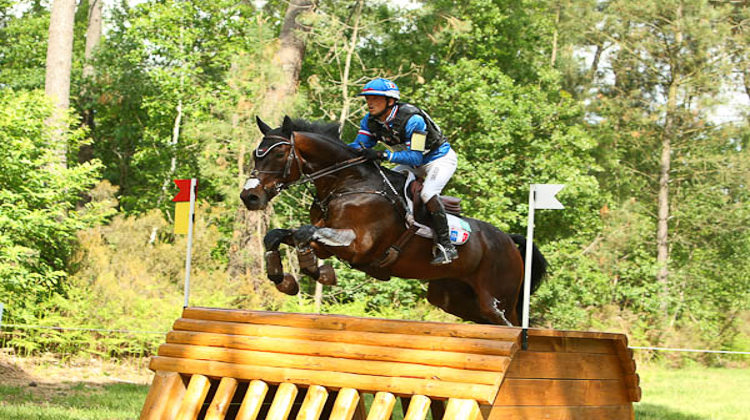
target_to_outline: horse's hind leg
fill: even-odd
[[[484,324],[491,323],[480,313],[477,296],[472,288],[467,284],[459,280],[447,279],[431,280],[428,284],[427,298],[430,303],[440,308],[446,312],[459,317],[465,320]]]
[[[489,320],[492,324],[512,326],[517,325],[518,321],[514,310],[515,302],[512,304],[504,298],[498,298],[492,294],[484,290],[478,293],[479,309],[485,319]]]

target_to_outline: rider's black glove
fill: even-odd
[[[377,160],[387,160],[387,153],[384,151],[375,150],[371,149],[364,149],[362,152],[362,156],[366,158],[365,159],[374,161]]]

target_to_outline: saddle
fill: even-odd
[[[414,210],[420,208],[423,204],[420,194],[423,188],[423,178],[416,178],[408,185],[407,189],[412,199]],[[456,197],[442,195],[439,197],[442,202],[445,209],[446,213],[455,215],[456,216],[461,216],[461,207],[460,205],[461,199]]]
[[[404,197],[414,216],[406,231],[402,234],[394,244],[390,246],[383,257],[376,263],[368,267],[367,274],[385,281],[391,277],[386,269],[397,260],[402,250],[415,235],[431,239],[435,234],[426,219],[427,211],[419,195],[423,187],[423,178],[417,178],[411,171],[407,175],[407,182],[403,191]],[[461,245],[467,241],[471,232],[470,224],[460,218],[461,213],[460,198],[448,196],[439,196],[447,213],[451,241],[456,245]]]

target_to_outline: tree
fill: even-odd
[[[63,114],[62,131],[43,123],[57,111],[56,106],[38,92],[14,92],[0,89],[0,229],[3,233],[0,237],[0,301],[14,303],[9,309],[9,318],[22,323],[44,316],[38,304],[55,295],[64,295],[68,288],[67,280],[70,260],[75,252],[76,231],[98,222],[111,213],[99,211],[90,204],[78,210],[74,208],[80,194],[88,190],[97,180],[99,167],[97,163],[60,168],[55,146],[60,142],[60,136],[74,147],[82,140],[82,130],[72,131],[67,128],[67,112]]]
[[[73,48],[73,34],[76,0],[54,0],[50,19],[46,66],[45,87],[45,93],[52,98],[58,111],[52,117],[48,123],[52,126],[57,128],[58,132],[63,132],[59,126],[62,122],[64,114],[70,104],[70,90]],[[62,142],[62,135],[60,141],[55,147],[59,165],[63,166],[67,164],[66,154],[68,146]]]
[[[679,302],[688,284],[677,280],[691,264],[690,257],[675,258],[675,252],[683,247],[682,242],[690,243],[688,232],[681,231],[696,200],[685,195],[687,191],[700,191],[694,179],[695,169],[689,162],[714,158],[714,148],[723,144],[731,150],[734,141],[721,134],[709,116],[722,85],[715,80],[727,80],[731,69],[730,52],[727,47],[730,31],[728,8],[708,1],[687,2],[675,0],[652,2],[611,1],[605,9],[606,18],[599,36],[614,45],[608,58],[612,73],[603,79],[594,108],[598,121],[599,137],[603,139],[601,154],[608,179],[601,179],[622,204],[633,198],[644,203],[648,213],[655,215],[655,278],[658,285],[658,311],[661,327],[669,327],[682,310]]]
[[[91,83],[95,73],[94,60],[94,54],[100,43],[102,35],[102,4],[104,0],[90,0],[88,6],[88,13],[85,48],[84,53],[84,65],[82,75],[83,81],[81,91],[81,95],[85,107],[82,112],[82,117],[83,121],[90,129],[94,129],[94,118],[92,110],[89,104],[90,100],[85,99],[88,95],[88,85]],[[93,148],[89,143],[80,148],[78,158],[79,162],[85,162],[93,159]]]

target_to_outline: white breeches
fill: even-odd
[[[454,173],[457,167],[457,156],[454,150],[450,149],[445,155],[424,165],[418,167],[414,167],[406,165],[398,165],[392,170],[403,172],[407,171],[412,172],[419,177],[424,178],[424,184],[420,196],[425,203],[435,195],[440,194]]]

